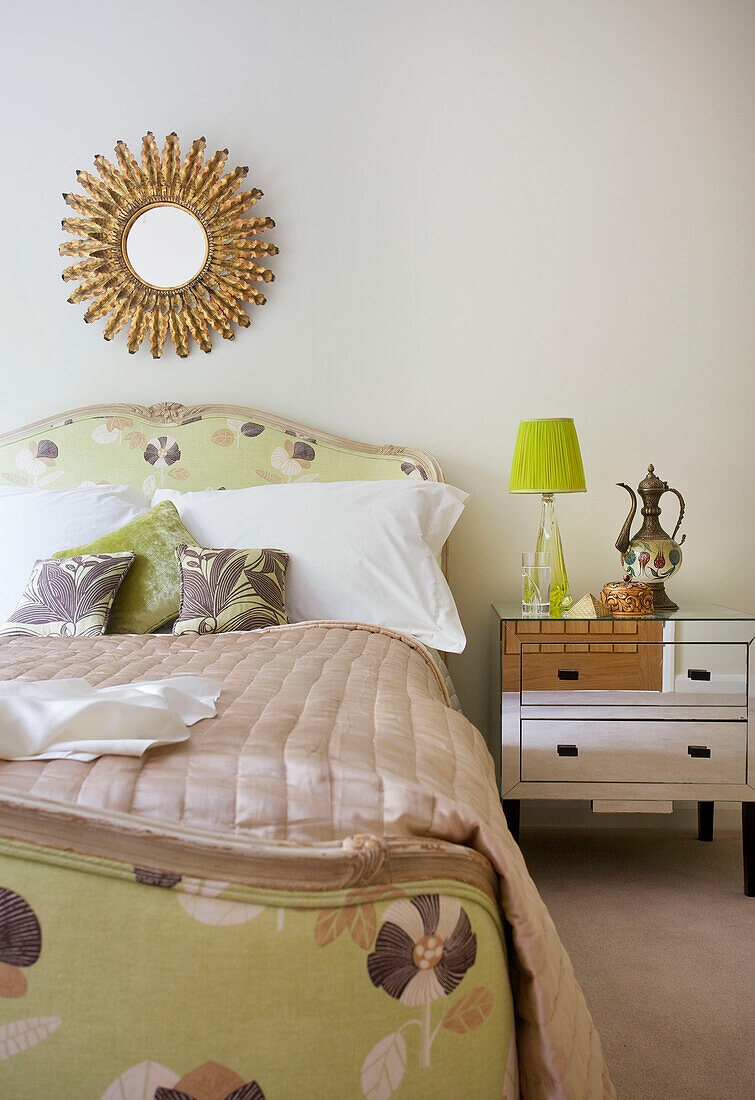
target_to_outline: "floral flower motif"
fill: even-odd
[[[246,422],[241,425],[240,434],[249,438],[253,438],[261,434],[265,430],[263,425],[252,422]]]
[[[9,889],[0,888],[0,996],[15,998],[23,995],[27,989],[27,980],[18,968],[32,966],[37,960],[41,952],[42,939],[40,926],[35,914],[24,898]]]
[[[624,561],[627,566],[633,565],[636,559],[636,554],[634,548],[629,547],[624,555]]]
[[[641,551],[638,556],[640,571],[644,571],[646,566],[650,559],[650,554],[646,551]]]
[[[229,926],[243,924],[255,918],[265,911],[265,906],[241,902],[218,896],[229,887],[229,883],[225,882],[184,877],[182,881],[181,892],[177,894],[180,905],[191,918],[203,924],[214,926]]]
[[[408,461],[401,463],[401,471],[407,476],[414,479],[423,480],[427,480],[427,475],[424,469],[420,465]]]
[[[179,461],[181,457],[181,452],[175,439],[169,436],[160,436],[149,441],[144,452],[144,459],[153,466],[159,468],[169,467]]]
[[[443,895],[422,895],[409,899],[398,899],[386,909],[373,953],[368,956],[367,965],[370,978],[376,987],[381,987],[391,996],[407,1005],[427,1004],[450,993],[456,988],[475,961],[477,942],[466,913],[456,898]]]
[[[53,466],[55,461],[59,454],[57,445],[50,440],[43,439],[19,451],[16,457],[16,464],[19,469],[32,476],[36,476],[45,473],[49,467]]]
[[[285,475],[291,477],[301,473],[304,469],[308,469],[315,458],[315,451],[311,445],[300,440],[294,442],[288,438],[283,445],[275,448],[271,455],[271,464]]]
[[[170,889],[181,882],[181,874],[142,867],[134,866],[134,872],[136,880],[140,883],[147,885]]]
[[[245,1083],[239,1075],[225,1067],[213,1062],[207,1062],[178,1080],[175,1087],[158,1087],[154,1094],[154,1100],[265,1100],[264,1093],[256,1081]]]
[[[264,1094],[257,1082],[253,1081],[242,1085],[224,1094],[215,1093],[212,1100],[265,1100]],[[202,1093],[201,1097],[197,1094],[190,1094],[178,1089],[159,1087],[155,1093],[154,1100],[203,1100],[208,1094]]]
[[[133,421],[130,419],[116,416],[112,416],[103,419],[94,429],[92,433],[92,438],[94,442],[104,445],[112,442],[116,440],[120,441],[123,430],[133,427]]]
[[[673,568],[680,562],[681,558],[681,553],[676,547],[672,547],[669,551],[669,563]]]
[[[241,436],[254,439],[265,431],[264,425],[253,422],[247,422],[237,419],[228,419],[226,428],[220,428],[211,435],[211,443],[221,447],[229,447],[235,444],[238,445]]]
[[[656,556],[654,560],[654,565],[656,569],[661,569],[665,564],[665,557],[661,551],[659,551]]]

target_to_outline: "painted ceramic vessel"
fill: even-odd
[[[664,582],[677,572],[682,562],[682,553],[679,545],[669,537],[662,539],[633,539],[622,558],[626,570],[633,579],[649,584]]]
[[[629,535],[636,510],[637,499],[631,487],[623,483],[617,483],[628,491],[632,499],[630,511],[620,533],[616,546],[622,557],[622,566],[632,579],[652,586],[655,610],[675,610],[678,606],[670,600],[665,591],[665,582],[679,570],[682,560],[681,546],[686,536],[676,543],[675,537],[684,516],[685,506],[681,493],[656,476],[652,463],[648,468],[648,475],[637,485],[643,504],[641,511],[643,523],[640,529],[634,536]],[[672,535],[668,535],[660,525],[659,518],[661,511],[659,504],[661,496],[669,491],[678,498],[680,509],[679,516]]]

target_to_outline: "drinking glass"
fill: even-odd
[[[522,554],[522,617],[548,618],[550,614],[550,589],[551,575],[550,554],[542,552]]]

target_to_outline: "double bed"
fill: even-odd
[[[0,638],[0,682],[80,677],[96,688],[185,674],[214,677],[222,684],[216,717],[204,720],[185,743],[152,749],[142,757],[0,761],[0,1095],[95,1100],[289,1100],[294,1097],[416,1098],[609,1097],[614,1095],[594,1028],[565,952],[506,827],[485,742],[454,705],[445,665],[421,643],[386,626],[358,622],[308,621],[242,633],[175,636],[163,633],[76,638]],[[444,480],[438,463],[423,451],[356,444],[247,408],[166,404],[146,408],[120,405],[79,410],[0,437],[0,476],[5,483],[54,489],[101,483],[128,485],[150,496],[158,488],[226,490],[303,479],[327,481]]]

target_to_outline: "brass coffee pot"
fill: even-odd
[[[642,510],[643,524],[634,537],[629,536],[637,505],[637,498],[632,488],[624,483],[616,483],[626,489],[632,499],[631,508],[615,545],[621,554],[623,568],[633,578],[652,586],[654,610],[671,611],[679,608],[665,593],[665,581],[679,570],[682,560],[681,544],[685,541],[685,534],[677,544],[675,537],[685,514],[685,502],[680,492],[657,477],[652,464],[648,468],[648,475],[638,484],[638,490],[643,502]],[[660,498],[666,492],[671,492],[678,498],[680,509],[678,520],[671,537],[661,527],[658,518],[661,512],[659,505]]]

